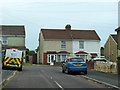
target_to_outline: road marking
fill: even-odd
[[[17,72],[16,70],[11,77],[10,75],[10,77],[6,80],[9,80],[14,77],[14,76]]]
[[[83,77],[94,81],[99,83],[104,84],[108,86],[114,87],[115,88],[120,89],[120,87],[113,85],[112,85],[108,83],[97,80],[83,75],[80,75]],[[77,74],[77,76],[78,76],[78,75]],[[79,77],[80,77],[80,76],[79,75]]]
[[[92,82],[93,82],[95,81],[89,80],[87,81]]]
[[[52,87],[50,88],[54,88],[54,87],[48,78],[50,78],[48,74],[47,76],[44,70],[42,70],[40,71],[44,74],[41,74],[41,77]]]
[[[60,88],[63,90],[64,90],[62,86],[58,83],[55,81],[54,81],[58,86]]]

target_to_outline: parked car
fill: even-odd
[[[87,67],[86,63],[84,59],[80,57],[69,57],[63,62],[62,67],[62,72],[65,73],[65,72],[69,74],[69,73],[76,72],[84,72],[84,74],[87,74]]]
[[[95,58],[91,61],[103,62],[111,62],[109,61],[104,58]]]

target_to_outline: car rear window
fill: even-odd
[[[85,61],[81,58],[71,58],[71,62],[83,62]]]
[[[102,59],[97,59],[94,61],[102,61],[106,62],[106,60]]]

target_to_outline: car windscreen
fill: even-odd
[[[85,61],[81,58],[71,58],[71,62],[83,62]]]

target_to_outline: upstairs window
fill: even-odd
[[[2,37],[2,44],[4,45],[8,44],[8,42],[7,37]]]
[[[84,49],[84,41],[79,41],[79,47],[80,49]]]
[[[61,49],[66,49],[66,41],[62,40],[61,43]]]

